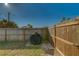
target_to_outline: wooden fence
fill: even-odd
[[[54,47],[55,47],[54,51],[54,55],[60,55],[65,56],[63,55],[68,56],[79,56],[79,21],[75,21],[67,23],[64,24],[56,25],[52,27],[49,28],[49,31],[52,38],[52,40],[54,43]]]
[[[26,39],[26,41],[30,39],[30,37],[33,33],[37,32],[42,36],[44,37],[45,33],[47,29],[43,28],[34,28],[30,29],[26,28],[28,29],[16,28],[0,28],[0,41],[25,41]]]

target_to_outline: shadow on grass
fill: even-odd
[[[0,41],[0,50],[4,50],[9,49],[13,50],[14,49],[39,49],[40,47],[40,45],[34,45],[26,46],[27,42],[23,41]]]
[[[44,55],[45,56],[47,53],[48,55],[53,55],[53,50],[44,50],[44,49],[42,49],[41,45],[33,45],[31,44],[29,45],[28,42],[24,42],[24,41],[7,41],[6,43],[5,41],[0,41],[0,52],[2,53],[0,55],[18,55],[19,53],[21,55],[23,54],[23,55],[33,55],[33,56],[38,55],[39,56],[39,55]],[[6,51],[4,52],[4,51]],[[2,51],[2,52],[1,51]],[[6,53],[5,53],[6,52]],[[2,54],[3,53],[3,54]],[[10,53],[10,54],[9,53]]]

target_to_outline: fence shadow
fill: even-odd
[[[11,49],[11,50],[16,49],[39,49],[40,47],[40,45],[36,45],[38,46],[34,45],[36,46],[30,45],[31,46],[26,46],[27,44],[27,42],[23,41],[0,41],[0,50],[4,50]]]
[[[49,40],[47,43],[43,43],[42,47],[43,49],[46,53],[47,54],[51,56],[54,55],[54,42],[52,41],[52,37],[50,35]]]
[[[54,47],[55,49],[54,45],[55,47],[54,42],[51,36],[49,36],[49,43],[50,43],[52,47],[48,52],[49,54],[54,55]]]

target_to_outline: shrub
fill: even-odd
[[[47,27],[44,34],[43,42],[46,43],[50,42],[49,41],[49,37],[50,35]]]
[[[32,35],[31,36],[30,38],[31,44],[37,45],[42,43],[42,36],[36,32]]]

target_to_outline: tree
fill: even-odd
[[[79,17],[78,15],[75,19],[75,21],[79,21]]]
[[[4,19],[0,21],[0,28],[17,28],[18,27],[16,23],[11,21],[9,21],[5,19]]]
[[[63,22],[66,21],[66,17],[63,17],[61,21],[59,22]]]
[[[64,23],[72,21],[72,19],[70,18],[63,17],[61,21],[60,22],[60,23]]]
[[[33,28],[33,27],[30,23],[29,25],[28,23],[27,28]]]

